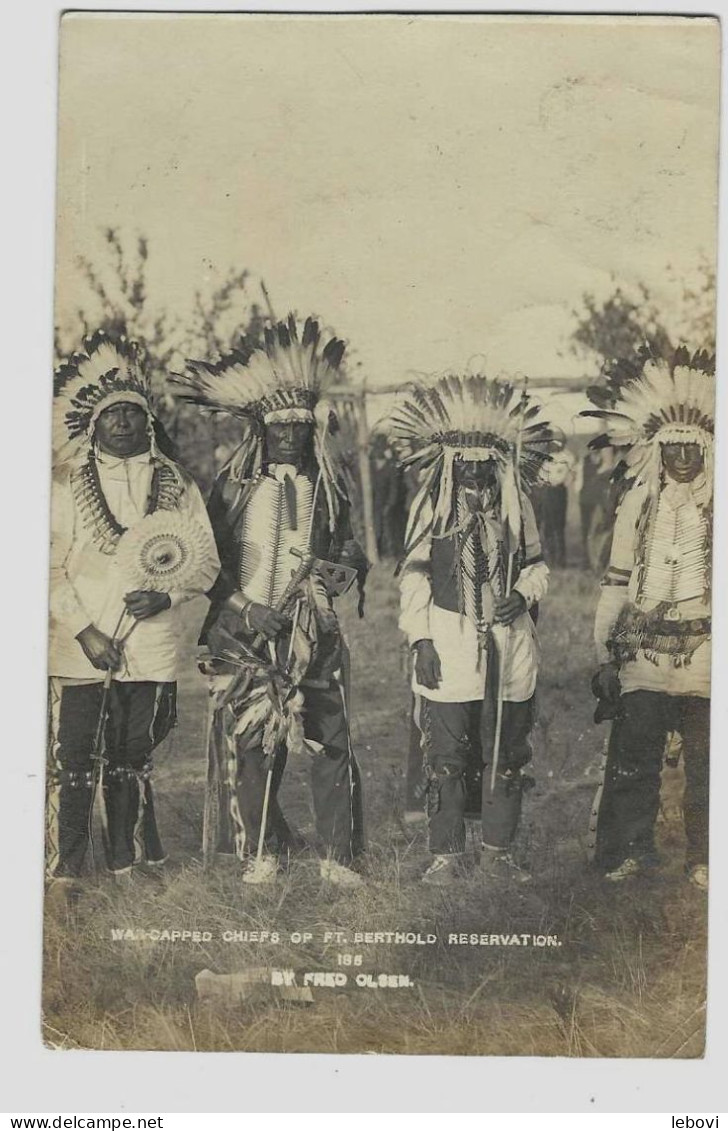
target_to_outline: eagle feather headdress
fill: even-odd
[[[95,425],[101,412],[112,405],[123,402],[131,402],[143,408],[151,420],[152,416],[150,384],[143,363],[141,348],[137,343],[123,338],[112,339],[102,331],[98,331],[84,340],[83,351],[73,355],[55,371],[54,378],[53,438],[58,462],[64,462],[82,454],[84,450],[92,444]]]
[[[262,467],[264,426],[274,423],[297,421],[311,423],[314,428],[314,450],[329,505],[330,522],[334,518],[340,470],[329,432],[330,414],[328,404],[323,413],[316,411],[339,372],[345,348],[344,342],[334,336],[323,344],[319,323],[309,316],[300,330],[294,315],[290,314],[287,320],[266,328],[262,347],[242,338],[237,349],[215,363],[201,360],[188,360],[186,373],[172,375],[178,396],[209,411],[226,413],[250,424],[246,434],[228,464],[231,479],[241,482],[258,474]]]
[[[233,352],[216,363],[188,359],[186,373],[173,375],[180,396],[211,411],[221,412],[267,424],[287,419],[313,421],[316,406],[324,393],[336,378],[345,348],[343,341],[332,337],[321,349],[321,335],[318,322],[307,317],[300,337],[295,317],[291,314],[287,321],[265,329],[263,347],[257,347],[244,338]]]
[[[703,350],[691,355],[685,347],[680,347],[670,359],[656,358],[646,348],[632,361],[618,361],[606,369],[602,384],[590,387],[586,394],[596,407],[581,414],[603,421],[605,431],[590,442],[593,448],[612,447],[623,453],[617,477],[646,482],[653,491],[658,488],[662,464],[660,445],[676,443],[697,444],[701,449],[708,479],[712,479],[712,463],[715,409],[715,358]]]
[[[451,374],[442,377],[431,384],[412,385],[390,417],[390,436],[401,463],[421,473],[421,489],[413,510],[412,533],[418,513],[427,497],[433,499],[433,536],[447,536],[454,520],[453,491],[453,468],[456,460],[494,460],[498,469],[503,503],[502,512],[514,538],[520,538],[521,519],[520,490],[522,486],[532,486],[557,444],[552,429],[542,415],[542,408],[512,383],[480,374],[468,375]]]
[[[143,349],[138,343],[122,338],[112,338],[100,329],[83,341],[84,350],[73,355],[57,369],[54,378],[53,424],[54,472],[61,479],[68,477],[82,525],[90,531],[92,540],[104,554],[114,554],[124,530],[110,510],[103,494],[97,466],[96,424],[101,414],[115,404],[128,403],[136,405],[145,412],[149,451],[153,472],[148,502],[148,512],[176,510],[187,485],[187,475],[166,452],[167,437],[153,410],[151,387]]]

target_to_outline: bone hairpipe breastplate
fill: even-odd
[[[460,562],[462,594],[465,613],[472,622],[492,624],[495,599],[503,595],[503,586],[501,550],[497,535],[502,535],[502,529],[492,521],[483,523],[482,536],[474,527],[464,540]],[[460,489],[456,501],[458,525],[464,528],[472,516],[467,501],[466,492]]]
[[[253,491],[244,511],[241,544],[240,573],[240,588],[247,599],[273,607],[283,594],[292,574],[300,564],[300,559],[291,553],[292,548],[306,554],[308,548],[313,492],[313,485],[307,477],[299,474],[294,481],[297,502],[296,529],[292,529],[292,524],[283,483],[271,477],[262,477]]]
[[[706,519],[691,498],[674,509],[661,497],[658,507],[647,555],[643,596],[652,601],[680,602],[702,596],[705,588],[705,553]]]

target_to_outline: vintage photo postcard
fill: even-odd
[[[715,305],[720,36],[716,18],[610,16],[134,14],[84,11],[61,18],[46,805],[43,1030],[49,1048],[659,1058],[700,1058],[705,1048],[715,393]]]

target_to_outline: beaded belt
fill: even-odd
[[[693,652],[711,636],[711,617],[703,617],[681,620],[677,608],[660,606],[649,612],[644,612],[633,605],[626,605],[620,614],[608,642],[611,653],[619,663],[635,659],[639,651],[643,652],[648,660],[657,664],[661,655],[670,656],[674,666],[683,666],[690,662]]]

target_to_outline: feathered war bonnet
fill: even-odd
[[[662,446],[666,444],[697,444],[702,452],[707,482],[712,493],[712,481],[715,404],[715,357],[702,350],[692,355],[681,346],[670,359],[655,358],[646,347],[633,361],[616,361],[605,369],[602,383],[588,388],[587,395],[596,408],[582,411],[582,415],[603,421],[605,431],[591,441],[592,448],[612,447],[623,457],[615,472],[615,478],[646,483],[652,494],[657,494],[662,478]]]
[[[340,492],[338,462],[328,436],[331,417],[330,406],[321,399],[336,379],[345,349],[344,342],[332,336],[323,346],[319,323],[308,316],[301,332],[292,313],[288,319],[264,330],[264,345],[258,347],[243,337],[237,349],[216,363],[188,359],[186,372],[172,377],[178,396],[209,411],[226,413],[247,423],[246,435],[228,462],[229,478],[240,483],[260,473],[263,461],[264,431],[268,424],[298,421],[313,425],[314,452],[328,504],[331,528],[338,512],[337,497]]]
[[[475,461],[494,460],[497,469],[501,491],[503,520],[507,525],[511,546],[518,545],[521,535],[521,488],[532,486],[557,443],[548,422],[541,415],[541,406],[532,402],[525,391],[506,381],[477,375],[447,375],[430,384],[413,385],[404,395],[389,419],[391,442],[402,465],[413,468],[420,474],[421,488],[413,507],[406,553],[410,552],[419,514],[428,497],[433,503],[432,537],[446,537],[452,531],[455,520],[454,493],[454,465],[456,460]]]
[[[151,405],[151,390],[140,346],[135,342],[123,338],[113,339],[100,330],[84,340],[83,351],[75,354],[55,371],[54,382],[53,442],[56,461],[60,464],[79,460],[87,456],[93,446],[96,422],[105,409],[119,403],[133,403],[144,409],[148,418],[148,428],[153,455],[158,455],[154,432],[154,417]]]

